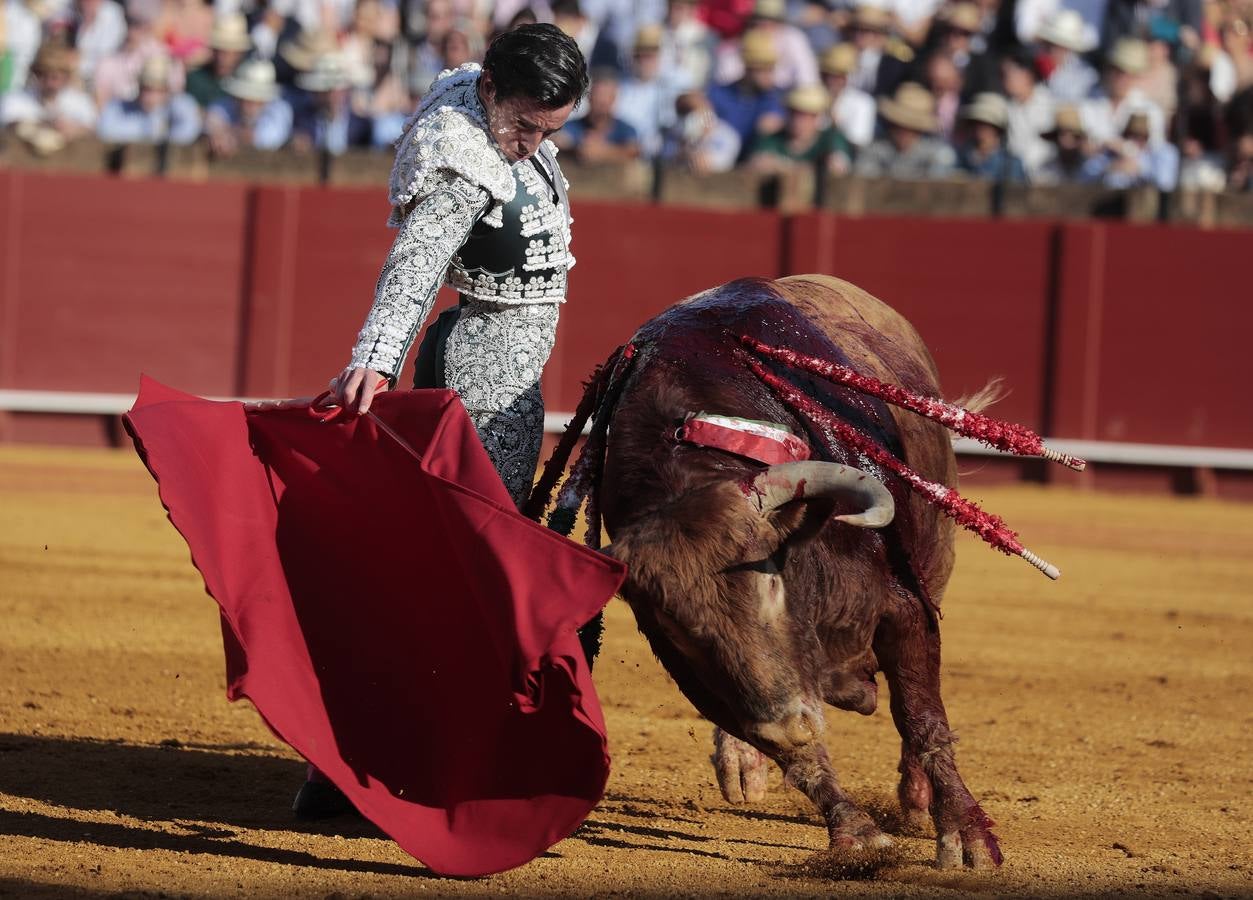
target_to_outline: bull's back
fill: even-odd
[[[773,285],[848,356],[854,370],[927,396],[942,397],[938,371],[925,343],[911,324],[890,306],[849,282],[826,275],[806,274],[776,280]],[[958,477],[949,432],[942,426],[908,411],[890,407],[907,452],[906,462],[925,478],[955,487]],[[952,523],[935,508],[916,495],[911,495],[912,516],[922,527],[921,540],[935,542],[936,554],[929,580],[936,586],[945,583],[952,566]]]

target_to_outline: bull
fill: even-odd
[[[840,786],[823,740],[825,706],[869,715],[878,705],[876,673],[883,673],[901,743],[898,796],[906,819],[934,822],[938,867],[992,867],[1002,861],[992,824],[962,780],[954,759],[954,738],[941,697],[938,607],[954,565],[954,524],[932,503],[821,432],[749,369],[742,337],[839,362],[927,397],[940,397],[937,369],[921,338],[902,316],[852,283],[810,274],[771,281],[752,279],[732,282],[679,303],[643,325],[630,342],[636,353],[598,425],[607,434],[594,499],[612,543],[607,551],[630,567],[622,592],[653,651],[689,701],[715,725],[715,769],[722,793],[732,803],[760,800],[769,759],[816,805],[826,824],[833,851],[889,847],[892,841]],[[955,487],[957,476],[950,436],[942,425],[821,379],[785,372],[793,384],[931,481]],[[676,429],[698,410],[782,425],[809,444],[811,460],[768,465],[724,449],[679,440]]]

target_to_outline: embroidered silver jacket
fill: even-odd
[[[534,159],[510,165],[488,133],[485,112],[476,94],[479,66],[472,63],[442,75],[407,122],[390,179],[389,194],[392,210],[389,224],[400,228],[376,284],[374,302],[352,352],[351,366],[367,367],[395,378],[416,335],[430,312],[440,285],[446,283],[471,300],[503,305],[564,303],[567,272],[575,262],[569,251],[571,221],[565,196],[566,185],[555,158],[556,148],[546,141]]]

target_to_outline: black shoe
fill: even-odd
[[[292,808],[296,818],[304,820],[318,820],[336,817],[349,813],[357,814],[357,810],[342,791],[333,784],[325,781],[306,781],[296,795]]]

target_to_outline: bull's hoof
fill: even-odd
[[[864,824],[854,828],[840,828],[831,835],[830,842],[830,851],[837,852],[882,851],[893,847],[894,843],[891,837],[872,824]]]
[[[292,808],[295,815],[298,819],[309,821],[323,820],[349,814],[358,814],[356,809],[344,794],[332,782],[308,780],[301,787],[294,800]]]
[[[937,850],[936,867],[942,869],[952,869],[964,866],[975,869],[994,869],[1002,863],[1002,857],[996,836],[984,828],[972,827],[959,831],[955,831],[942,834],[937,838]]]
[[[715,728],[714,733],[715,752],[712,758],[718,783],[724,799],[733,804],[762,802],[766,795],[769,760],[754,747]]]

